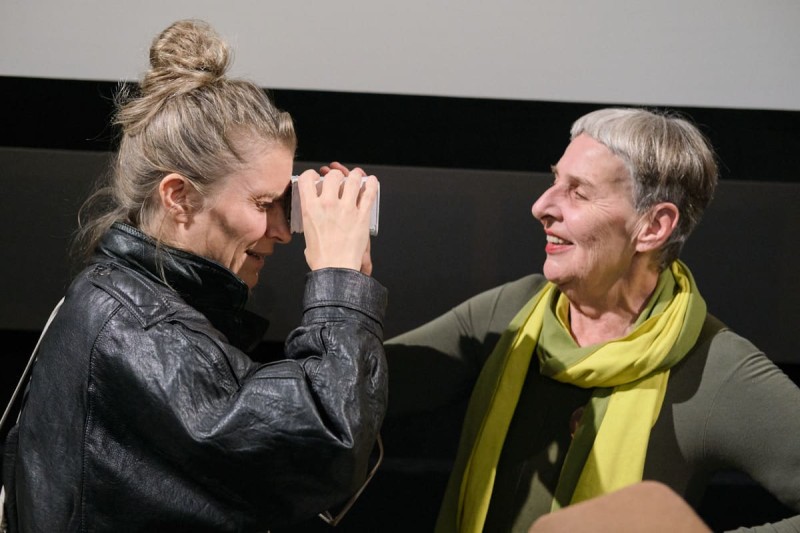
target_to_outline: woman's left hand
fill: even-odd
[[[362,188],[363,170],[357,169],[345,173],[346,167],[335,163],[324,172],[325,178],[318,186],[320,176],[315,171],[309,170],[300,175],[298,185],[301,201],[306,248],[305,253],[307,263],[312,270],[331,267],[356,269],[368,275],[373,271],[369,245],[369,234],[370,212],[377,195],[378,183],[374,176],[369,176]]]
[[[320,175],[325,176],[332,170],[340,170],[344,175],[348,175],[351,172],[349,168],[343,164],[333,160],[329,165],[323,165],[320,169]],[[372,271],[372,264],[370,248],[371,240],[368,244],[362,260],[361,272],[367,275],[371,275]],[[361,167],[355,167],[352,171],[357,171],[362,173],[362,175],[366,175],[366,173]]]
[[[336,161],[334,161],[327,165],[323,165],[320,169],[320,175],[325,176],[332,170],[336,170],[341,171],[344,175],[348,175],[351,171],[348,167]],[[352,170],[355,171],[361,172],[362,175],[366,175],[365,171],[359,167],[356,167]]]

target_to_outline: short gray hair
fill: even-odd
[[[678,226],[661,250],[660,265],[663,270],[678,257],[685,241],[699,222],[705,209],[712,199],[718,180],[718,169],[712,145],[694,124],[674,113],[631,108],[607,108],[588,113],[574,122],[571,129],[571,140],[584,133],[606,146],[626,164],[633,181],[633,201],[637,212],[643,213],[656,204],[663,202],[674,203],[680,212]]]

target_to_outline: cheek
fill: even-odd
[[[259,239],[265,233],[266,227],[266,216],[260,212],[252,213],[248,213],[240,212],[224,218],[221,222],[221,226],[225,234],[230,240],[232,246],[241,247],[247,247]]]
[[[214,213],[210,218],[211,223],[206,234],[207,244],[207,255],[234,271],[238,271],[245,259],[244,252],[254,241],[253,236],[252,223],[247,223],[243,217],[228,216],[218,213]]]
[[[609,226],[605,216],[599,213],[581,211],[571,216],[569,227],[571,233],[570,237],[576,244],[586,246],[594,245],[595,243],[603,241],[609,230]]]
[[[601,216],[575,218],[573,229],[573,238],[578,245],[595,253],[612,252],[630,242],[630,233],[627,227],[627,219],[603,213]]]

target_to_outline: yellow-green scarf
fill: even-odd
[[[483,390],[471,398],[466,417],[484,415],[474,431],[474,439],[462,437],[459,453],[469,453],[461,479],[455,521],[458,532],[482,532],[491,497],[497,465],[533,353],[537,354],[541,373],[556,380],[594,390],[566,456],[554,498],[553,509],[622,488],[641,480],[650,431],[657,418],[666,389],[670,368],[682,358],[696,342],[706,316],[706,306],[686,265],[676,260],[660,277],[655,291],[632,333],[623,338],[601,344],[584,347],[577,346],[568,329],[568,300],[549,282],[513,319],[509,327],[514,336],[500,341],[481,374],[475,390]]]

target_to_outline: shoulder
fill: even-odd
[[[739,383],[743,384],[751,382],[764,372],[782,374],[779,368],[751,341],[725,326],[718,319],[710,315],[695,349],[706,353],[705,373],[710,377],[714,376],[721,385],[726,382]]]
[[[718,332],[711,340],[709,346],[704,378],[719,387],[718,398],[729,398],[744,408],[746,403],[759,397],[773,397],[781,394],[786,402],[792,397],[800,399],[800,390],[778,366],[761,350],[749,340],[729,329],[725,329]]]
[[[741,428],[744,421],[750,418],[763,418],[764,414],[780,412],[787,405],[800,400],[800,390],[777,365],[750,341],[719,323],[710,328],[708,320],[701,338],[684,360],[671,370],[668,392],[675,404],[682,404],[674,411],[692,419],[701,416],[703,427],[708,431],[715,429],[722,435],[729,436],[733,428]]]
[[[747,474],[783,501],[797,501],[800,488],[793,477],[788,483],[787,473],[794,472],[800,461],[800,454],[796,445],[796,435],[800,434],[800,389],[783,371],[749,340],[724,327],[714,334],[696,351],[687,358],[686,365],[692,372],[675,372],[675,385],[682,389],[684,397],[673,402],[675,432],[682,449],[692,450],[704,464],[736,469]],[[673,386],[673,377],[671,373],[668,389]]]
[[[184,346],[203,347],[202,352],[219,352],[225,339],[203,314],[188,304],[171,288],[136,271],[113,263],[97,263],[86,269],[75,281],[65,301],[66,311],[71,320],[91,322],[97,333],[96,347],[100,348],[110,343],[108,350],[119,351],[112,347],[122,340],[131,343],[132,350],[145,341],[155,347],[164,347],[174,342]],[[160,349],[153,354],[165,351]]]
[[[228,388],[235,386],[236,378],[231,372],[228,355],[232,348],[223,336],[204,315],[189,305],[172,289],[133,270],[113,264],[98,264],[84,273],[83,292],[96,304],[87,309],[87,300],[79,300],[75,305],[84,307],[78,311],[97,323],[97,333],[93,351],[96,355],[95,371],[122,376],[145,371],[154,380],[168,379],[179,368],[191,368],[193,374],[208,374],[208,380]]]
[[[136,270],[111,262],[95,263],[87,268],[76,281],[78,306],[90,307],[91,314],[103,316],[113,312],[116,320],[130,320],[131,326],[147,330],[160,323],[181,324],[190,326],[192,330],[218,336],[218,332],[201,312],[190,305],[174,290],[163,282],[154,279]],[[85,306],[86,299],[91,298],[95,305]]]
[[[96,263],[83,273],[87,285],[92,287],[123,308],[144,327],[148,327],[176,313],[180,309],[179,299],[174,292],[139,273],[133,270],[111,263]]]
[[[691,389],[698,391],[695,395],[716,396],[721,388],[732,383],[745,384],[754,377],[753,368],[760,368],[781,372],[752,342],[733,331],[712,315],[708,315],[698,340],[684,359],[671,372],[671,384],[687,386],[691,383]]]

